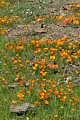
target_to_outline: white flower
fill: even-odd
[[[27,9],[28,12],[30,9]]]
[[[26,120],[29,120],[29,117],[26,117]]]
[[[28,12],[25,13],[28,14]]]
[[[39,6],[39,9],[41,9],[41,6]]]

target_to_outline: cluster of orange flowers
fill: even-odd
[[[79,25],[80,23],[80,4],[76,2],[75,4],[73,3],[68,9],[69,13],[72,9],[76,9],[76,13],[75,11],[72,15],[64,17],[62,16],[52,16],[52,20],[53,19],[57,18],[55,19],[62,21],[63,24],[65,24],[69,23],[75,25]]]
[[[71,5],[70,6],[68,9],[69,12],[74,9],[76,9],[76,11],[74,11],[74,13],[72,15],[63,17],[64,16],[58,15],[53,15],[52,14],[51,19],[57,19],[55,20],[60,21],[64,24],[71,23],[69,24],[78,25],[80,24],[80,5],[77,1],[76,3],[74,3]],[[36,16],[35,15],[35,20],[38,20],[40,22],[44,21],[47,17],[48,19],[48,16],[43,16],[45,17],[39,16],[40,17]]]
[[[28,43],[24,40],[19,40],[17,44],[16,44],[12,42],[7,43],[4,47],[5,51],[7,49],[9,51],[15,54],[15,56],[12,56],[10,62],[14,65],[14,69],[18,69],[18,67],[23,68],[25,68],[27,64],[29,68],[30,67],[29,64],[31,64],[32,60],[28,59],[24,59],[26,60],[24,62],[22,58],[21,59],[20,53],[22,54],[23,50],[24,51],[30,50],[31,54],[34,54],[35,55],[34,60],[35,58],[36,60],[34,61],[33,59],[33,62],[31,68],[34,71],[40,70],[40,72],[39,72],[43,77],[47,75],[48,73],[48,69],[58,69],[60,65],[59,64],[57,60],[58,59],[60,59],[60,61],[64,61],[68,63],[73,63],[73,61],[79,61],[80,57],[80,49],[79,51],[80,41],[78,40],[77,39],[74,43],[69,40],[71,39],[67,40],[69,39],[65,36],[62,38],[57,40],[53,40],[53,41],[46,38],[45,38],[41,40],[33,40],[29,43]],[[6,55],[4,55],[5,62],[7,60],[8,56]],[[4,50],[1,50],[2,53],[5,54]],[[4,66],[6,66],[6,64],[4,61]],[[35,57],[38,55],[39,55],[38,58]],[[30,57],[29,53],[28,56],[29,57]],[[66,47],[63,46],[67,45],[66,46]],[[26,47],[27,44],[27,49]]]
[[[67,9],[70,11],[72,10],[70,9],[77,8],[77,14],[75,13],[69,17],[68,16],[62,21],[66,23],[71,23],[71,22],[75,25],[79,25],[80,23],[80,4],[79,3],[75,3],[74,5],[74,3]]]
[[[17,23],[21,21],[21,18],[19,16],[11,15],[11,17],[9,16],[3,16],[3,12],[1,10],[2,14],[1,12],[2,17],[1,15],[0,19],[0,23],[1,27],[0,30],[0,34],[3,35],[6,33],[8,33],[8,29],[7,31],[8,28],[7,26],[8,26],[14,23]],[[10,12],[11,14],[12,10],[13,9],[9,10],[8,11],[8,7],[10,6],[10,3],[3,1],[1,1],[0,4],[1,9],[5,9],[5,10]],[[5,27],[4,28],[4,26],[5,26]]]
[[[7,16],[3,16],[5,17],[1,17],[0,20],[0,24],[9,24],[13,22],[14,21],[15,22],[19,22],[20,20],[21,19],[17,16],[11,16],[10,18]]]
[[[2,55],[2,59],[4,59],[3,65],[5,68],[5,69],[4,73],[9,76],[10,73],[11,75],[11,70],[9,74],[8,68],[10,63],[10,69],[12,69],[12,74],[14,74],[14,79],[19,77],[19,82],[18,80],[17,84],[24,84],[26,80],[25,78],[29,73],[30,70],[33,74],[34,71],[38,78],[37,78],[34,80],[30,80],[30,87],[29,85],[28,89],[24,89],[18,93],[17,94],[17,98],[21,99],[19,100],[24,100],[26,94],[30,96],[30,95],[34,89],[37,89],[38,96],[37,101],[34,102],[34,106],[38,105],[39,102],[41,102],[47,105],[50,103],[50,99],[52,95],[56,97],[58,100],[62,102],[62,103],[66,101],[70,103],[71,103],[72,108],[75,104],[75,102],[79,102],[79,98],[75,97],[74,96],[75,91],[74,91],[72,86],[72,82],[69,82],[66,86],[65,88],[59,88],[58,90],[58,82],[52,79],[47,79],[48,76],[53,74],[56,69],[57,71],[60,67],[60,63],[61,61],[62,64],[64,60],[64,65],[67,61],[67,64],[73,63],[73,61],[79,61],[80,57],[80,49],[79,51],[80,41],[78,40],[77,40],[73,42],[70,41],[70,37],[69,40],[65,35],[63,38],[56,40],[50,40],[46,38],[44,38],[41,40],[33,40],[29,42],[28,42],[25,40],[19,40],[16,42],[9,42],[4,45],[4,49],[0,51]],[[3,77],[0,77],[0,78],[2,82],[2,87],[8,84],[9,81]],[[79,72],[76,68],[75,71],[75,75],[79,75]],[[70,100],[67,98],[69,98],[69,94],[72,94],[72,96]],[[32,54],[33,56],[34,54],[34,59],[30,58]],[[16,103],[14,99],[12,102],[14,104]],[[31,54],[27,53],[30,52],[31,52]],[[3,72],[2,75],[3,76],[4,76]],[[25,56],[26,54],[26,58]],[[59,59],[60,61],[59,63]],[[26,72],[27,71],[29,72]]]
[[[0,7],[7,9],[6,6],[6,5],[10,5],[10,3],[8,2],[6,2],[2,0],[0,2]]]

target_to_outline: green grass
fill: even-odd
[[[23,38],[16,37],[9,38],[5,33],[4,35],[0,35],[0,87],[0,120],[52,120],[56,120],[54,119],[61,120],[79,120],[80,116],[80,91],[79,87],[75,87],[74,82],[74,81],[79,79],[80,73],[80,38],[79,40],[71,41],[68,40],[68,37],[64,37],[57,40],[51,40],[44,38],[39,34],[36,36],[32,36],[30,40],[27,35],[24,41]],[[4,4],[2,7],[1,12],[1,18],[7,15],[10,19],[12,15],[17,16],[21,19],[18,23],[16,20],[12,20],[12,22],[7,24],[1,24],[1,28],[4,29],[8,29],[11,27],[17,26],[18,24],[22,24],[24,25],[34,20],[34,16],[36,15],[44,17],[44,15],[46,15],[43,11],[47,6],[47,9],[49,4],[50,6],[50,1],[46,0],[48,1],[44,3],[38,1],[36,5],[36,0],[33,2],[28,2],[28,0],[19,1],[18,0],[16,4],[15,1],[7,0],[6,1],[6,2],[10,2],[10,6],[9,4]],[[28,113],[21,116],[17,116],[15,113],[11,113],[10,111],[10,107],[12,104],[12,100],[16,101],[16,105],[21,105],[26,102],[33,104],[38,101],[38,105],[31,109]],[[9,89],[8,86],[9,84],[16,83],[15,78],[19,78],[17,82],[21,84],[21,86],[18,86],[14,89]],[[53,21],[51,18],[51,16],[45,19],[44,23],[55,23],[55,24],[59,21],[55,19]],[[65,78],[68,78],[69,76],[73,78],[67,83],[62,83],[58,85],[57,86],[57,82],[60,80],[63,82]],[[30,82],[30,86],[26,87],[25,86],[23,82],[25,81],[29,81]],[[17,94],[19,94],[24,95],[22,99],[17,96]],[[61,1],[57,6],[60,4],[60,5],[64,2],[65,5],[65,1]],[[5,9],[3,6],[7,6],[8,9]],[[55,118],[55,115],[58,115],[58,118]],[[66,70],[65,72],[65,67],[69,67]],[[75,13],[79,10],[74,10]],[[41,7],[42,8],[38,9],[40,5]],[[76,67],[72,68],[74,64],[75,66]],[[47,97],[45,96],[50,95]],[[46,102],[49,102],[49,104],[47,103]],[[12,10],[12,12],[9,11]],[[61,101],[64,100],[64,102]],[[46,99],[47,101],[45,102]]]

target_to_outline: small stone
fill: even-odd
[[[36,28],[35,31],[37,33],[46,33],[47,31],[47,29],[43,28]]]
[[[65,79],[66,84],[67,83],[72,80],[72,77],[70,76],[66,78]]]
[[[15,82],[18,82],[19,80],[19,78],[15,78]]]
[[[27,87],[31,84],[29,82],[25,82],[24,86],[25,84],[25,87]]]
[[[9,86],[7,87],[12,89],[17,87],[18,85],[14,83],[9,85],[7,85]]]
[[[75,81],[74,82],[75,85],[80,87],[80,80],[77,80]]]

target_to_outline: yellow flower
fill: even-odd
[[[42,76],[46,76],[47,72],[42,71],[40,72]]]
[[[67,101],[71,103],[73,101],[71,99]]]
[[[19,93],[17,95],[18,98],[23,98],[25,96],[23,94]]]
[[[62,109],[65,107],[61,106],[59,107]]]
[[[58,19],[61,20],[62,20],[63,16],[59,16]]]
[[[52,60],[56,59],[55,58],[54,54],[53,56],[50,56],[51,61]]]
[[[7,56],[2,56],[5,58],[7,58]]]
[[[75,109],[73,108],[71,110],[73,113]]]
[[[54,118],[58,118],[58,115],[56,114],[55,113]]]
[[[46,52],[48,49],[49,48],[44,48],[44,52]]]
[[[5,63],[2,65],[7,66],[7,64]]]
[[[14,10],[12,9],[9,11],[12,12]]]
[[[68,56],[67,62],[71,62],[72,60],[70,56]]]
[[[76,55],[72,57],[77,60],[78,58],[78,56]]]
[[[33,65],[33,70],[36,70],[38,68],[34,66]]]
[[[78,19],[77,21],[76,19],[73,23],[74,25],[78,25],[79,23]]]
[[[33,65],[36,67],[39,65],[37,64]]]
[[[61,100],[63,102],[65,102],[66,98],[66,96],[65,94]]]
[[[16,104],[18,102],[16,100],[12,100],[12,104]]]

